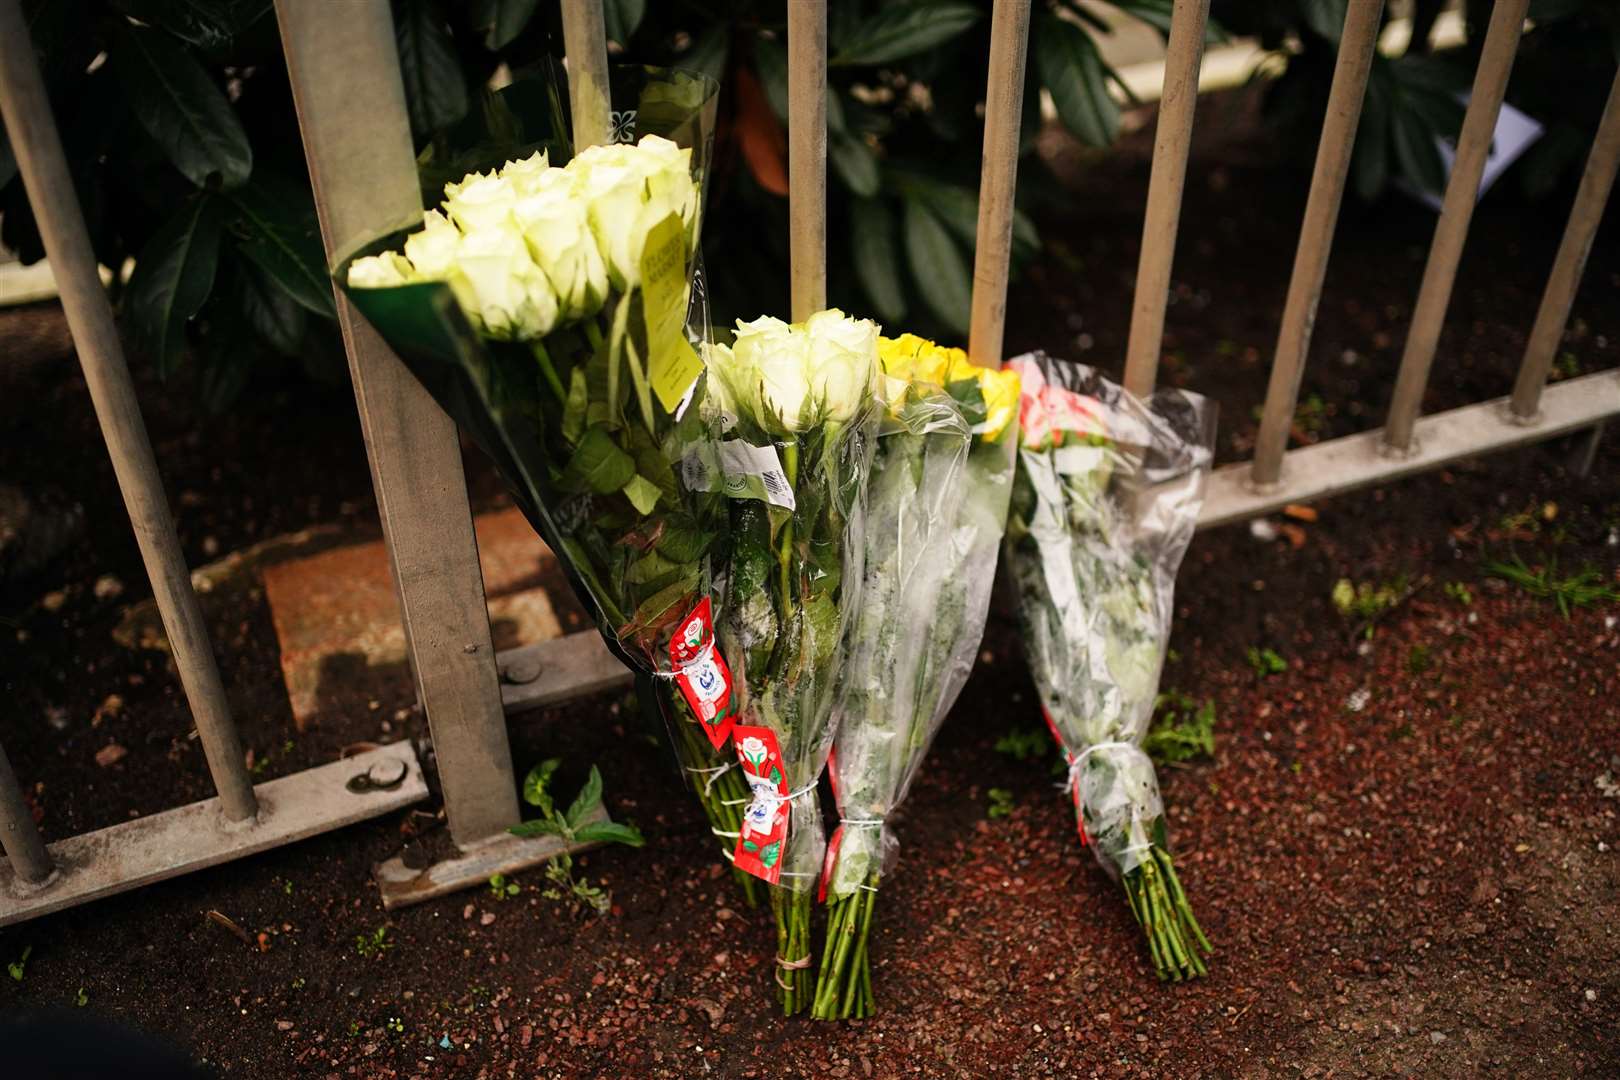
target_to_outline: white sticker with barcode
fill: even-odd
[[[723,441],[719,446],[721,467],[725,477],[724,487],[727,494],[734,498],[760,498],[769,503],[794,512],[796,505],[793,491],[783,471],[774,446],[756,446],[739,439]]]

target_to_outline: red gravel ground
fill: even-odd
[[[881,1016],[863,1024],[819,1025],[772,1014],[770,914],[744,909],[662,744],[625,701],[591,700],[523,718],[512,729],[519,765],[560,754],[566,793],[598,762],[614,815],[641,825],[649,846],[592,853],[582,869],[613,890],[613,912],[598,919],[542,897],[543,875],[526,873],[513,900],[477,891],[387,915],[368,872],[433,819],[402,814],[0,932],[0,961],[32,949],[22,981],[0,980],[0,1012],[71,1005],[82,989],[88,1009],[166,1035],[228,1075],[247,1077],[924,1077],[1620,1076],[1620,604],[1605,602],[1570,613],[1486,575],[1485,560],[1515,554],[1566,576],[1589,564],[1613,584],[1620,559],[1620,442],[1611,437],[1587,479],[1568,474],[1569,439],[1327,503],[1299,537],[1259,543],[1241,526],[1200,535],[1187,558],[1166,685],[1217,704],[1216,757],[1161,771],[1184,881],[1218,952],[1203,983],[1158,985],[1120,893],[1080,847],[1045,754],[1022,762],[993,748],[1005,734],[1039,729],[1038,711],[1005,607],[995,613],[979,667],[908,801],[873,943]],[[90,508],[90,534],[39,577],[0,589],[0,680],[13,706],[4,742],[52,839],[207,795],[206,771],[164,656],[112,642],[122,608],[146,595],[144,582],[58,314],[41,307],[0,316],[0,342],[19,362],[0,374],[0,479],[62,491]],[[316,522],[374,535],[374,503],[345,391],[270,380],[227,422],[199,422],[174,390],[143,383],[143,398],[192,563]],[[1302,195],[1300,182],[1241,144],[1202,149],[1193,166],[1188,221],[1166,375],[1223,398],[1225,453],[1241,452],[1268,353]],[[1073,211],[1053,215],[1051,261],[1025,278],[1014,342],[1119,352],[1149,131],[1079,188]],[[363,685],[306,736],[293,731],[262,596],[251,575],[204,598],[236,711],[269,776],[331,759],[348,742],[423,733],[406,684]],[[1421,265],[1424,217],[1395,204],[1347,231],[1323,307],[1308,389],[1341,406],[1358,390],[1376,416]],[[1518,206],[1482,207],[1430,406],[1438,408],[1503,392],[1567,201],[1525,231]],[[1617,366],[1619,246],[1599,239],[1569,346],[1586,370]],[[1365,636],[1328,603],[1337,579],[1418,585]],[[1250,646],[1276,649],[1288,670],[1262,678],[1244,660]],[[203,918],[213,908],[269,943],[260,953]],[[479,508],[500,502],[487,470],[470,458]],[[1326,435],[1370,423],[1335,406],[1319,422]],[[363,958],[354,939],[382,927],[388,948]],[[98,600],[92,583],[110,572],[127,591]],[[1010,793],[1011,814],[990,819],[991,788]],[[94,757],[111,742],[129,753],[105,768]]]

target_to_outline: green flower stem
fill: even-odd
[[[811,1014],[814,1019],[868,1018],[875,1013],[870,970],[869,939],[877,904],[879,876],[875,874],[849,895],[829,902],[827,936]]]
[[[793,599],[792,584],[793,543],[794,537],[793,517],[789,513],[782,527],[777,553],[780,570],[781,619],[784,630],[790,625]],[[796,487],[799,459],[799,447],[796,440],[789,440],[783,444],[783,468],[789,488]]]
[[[656,417],[653,411],[652,399],[647,370],[634,343],[634,334],[627,334],[624,339],[629,368],[643,421],[648,432],[656,437]]]
[[[1162,980],[1179,981],[1208,974],[1203,956],[1213,954],[1213,949],[1192,912],[1174,869],[1172,856],[1155,844],[1141,863],[1123,875],[1123,883],[1132,912],[1144,931],[1157,976]]]
[[[551,358],[542,341],[537,339],[530,342],[530,348],[538,363],[546,382],[559,402],[566,407],[567,397],[567,392],[562,383]]]
[[[713,832],[718,833],[740,833],[742,812],[750,793],[739,769],[734,768],[710,778],[712,774],[690,774],[693,788]],[[675,737],[678,741],[677,756],[684,768],[701,769],[715,768],[727,764],[698,729],[698,722],[689,716],[681,702],[673,702]],[[751,909],[758,906],[759,879],[732,866],[732,874],[743,894],[746,905]],[[723,856],[729,860],[736,841],[731,837],[716,835]]]
[[[599,314],[583,321],[582,326],[588,342],[593,352],[601,351],[603,344],[603,338],[602,329],[598,324]]]
[[[777,925],[778,949],[774,975],[784,1016],[794,1016],[811,1003],[810,967],[786,967],[780,962],[797,963],[811,956],[811,894],[777,886],[772,889],[772,903]]]

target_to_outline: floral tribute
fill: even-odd
[[[838,734],[828,769],[842,821],[829,846],[824,887],[829,916],[811,1015],[821,1019],[862,1018],[875,1012],[868,948],[881,880],[899,847],[887,819],[900,803],[971,670],[982,638],[1009,501],[1014,465],[1018,374],[974,366],[961,349],[946,349],[910,334],[879,342],[886,407],[868,489],[863,580],[842,688]]]
[[[1212,455],[1214,408],[1198,394],[1164,389],[1145,402],[1086,367],[1034,353],[1009,362],[1021,377],[1019,457],[1006,541],[1026,653],[1049,726],[1069,766],[1065,789],[1075,806],[1080,835],[1109,876],[1121,881],[1160,978],[1174,980],[1203,975],[1212,949],[1194,915],[1171,857],[1162,802],[1153,763],[1140,747],[1150,723],[1171,624],[1175,575],[1195,528]]]

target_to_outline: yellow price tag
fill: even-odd
[[[667,412],[674,413],[687,392],[703,371],[704,363],[687,339],[684,328],[688,301],[684,236],[685,226],[679,214],[671,213],[652,229],[647,238],[640,261],[645,326],[649,350],[648,374],[650,384]]]

